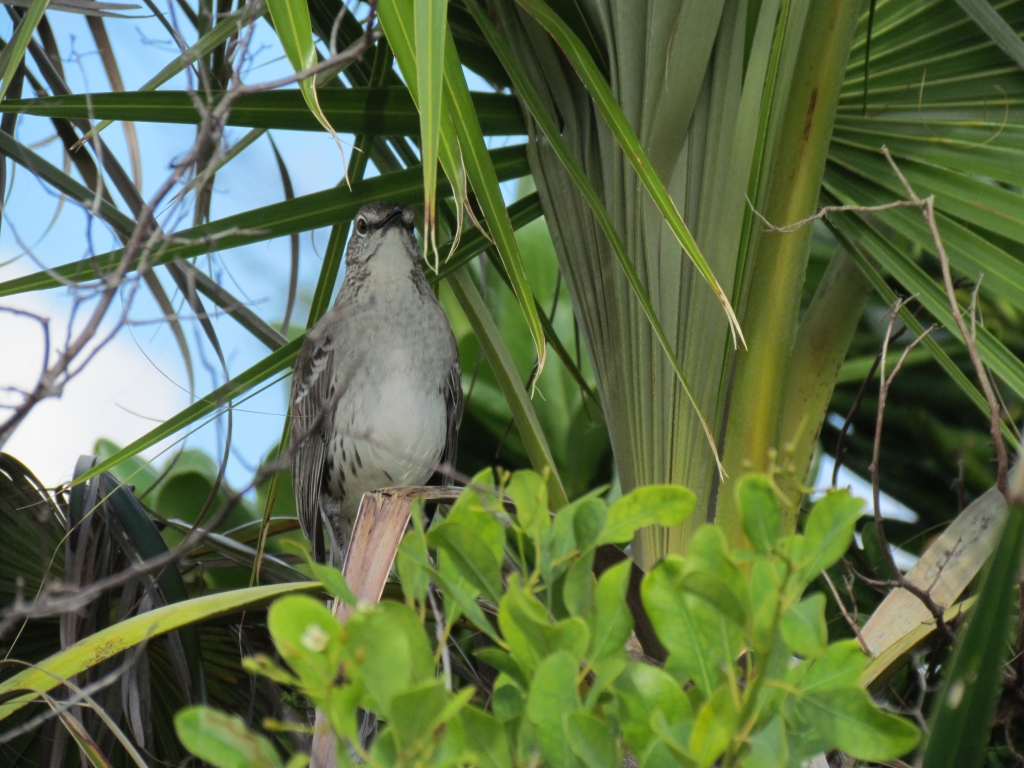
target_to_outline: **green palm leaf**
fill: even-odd
[[[215,91],[208,94],[193,94],[183,91],[134,91],[129,92],[82,94],[0,102],[0,112],[78,119],[101,119],[180,124],[198,124],[201,118],[192,99],[198,98],[213,107],[224,94]],[[407,88],[396,86],[325,89],[318,97],[318,102],[325,117],[338,132],[387,136],[418,135],[420,128],[417,110]],[[301,93],[295,90],[277,90],[240,95],[234,102],[226,121],[227,125],[265,129],[318,131],[324,128],[310,111]],[[485,135],[522,135],[526,128],[518,105],[512,97],[493,93],[473,93],[472,98]]]
[[[314,229],[353,218],[360,207],[369,202],[384,199],[413,204],[421,197],[422,175],[418,167],[369,179],[352,185],[351,189],[330,189],[259,208],[175,233],[175,241],[161,248],[157,254],[149,254],[148,265],[153,266],[207,253],[214,248],[223,250]],[[122,255],[121,249],[1,283],[0,297],[55,287],[62,284],[61,279],[79,282],[97,278],[117,267]],[[520,145],[492,151],[494,170],[499,179],[517,178],[527,171],[525,153]]]

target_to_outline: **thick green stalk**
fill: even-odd
[[[744,539],[733,497],[734,484],[745,468],[768,469],[770,450],[779,448],[783,407],[788,386],[788,368],[795,338],[811,228],[807,225],[793,232],[763,232],[758,240],[752,267],[751,289],[742,322],[746,331],[749,351],[738,356],[726,432],[725,467],[729,476],[722,486],[718,500],[717,518],[733,545]],[[763,215],[774,225],[795,224],[815,211],[843,75],[862,3],[858,0],[814,1],[808,10],[795,71],[775,151]]]
[[[856,261],[841,247],[833,257],[806,312],[799,325],[789,364],[787,385],[782,406],[782,424],[780,434],[780,461],[785,472],[780,481],[783,492],[797,504],[802,494],[800,486],[807,476],[821,429],[838,376],[872,288]],[[789,509],[784,525],[792,529],[795,506]]]

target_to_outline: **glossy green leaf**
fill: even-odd
[[[745,579],[735,560],[720,526],[708,524],[700,527],[694,535],[687,551],[685,570],[686,576],[680,586],[685,590],[690,582],[690,577],[695,573],[702,573],[712,577],[721,584],[720,589],[728,590],[734,600],[738,602],[738,610],[746,611],[745,601],[747,592]],[[693,586],[694,594],[701,587]]]
[[[605,722],[593,715],[581,712],[568,714],[565,721],[565,730],[571,749],[587,768],[618,768],[621,764],[614,736]]]
[[[1001,537],[982,578],[978,594],[978,602],[968,619],[966,629],[961,632],[950,659],[943,667],[943,682],[935,700],[930,735],[924,750],[923,761],[924,768],[973,768],[983,763],[1001,690],[1004,665],[1010,649],[1007,642],[1013,621],[1013,613],[1008,607],[1013,603],[1024,542],[1024,507],[1016,503],[1009,509]]]
[[[639,487],[609,506],[606,526],[599,540],[599,544],[620,544],[630,541],[638,529],[650,525],[672,526],[680,524],[692,513],[696,503],[696,497],[690,490],[679,486],[661,485]]]
[[[513,474],[506,488],[506,492],[515,504],[518,524],[528,533],[539,540],[550,527],[551,519],[548,509],[546,484],[539,474],[529,471],[520,471]]]
[[[577,548],[584,550],[596,547],[607,527],[609,509],[602,499],[589,496],[575,501],[567,509],[572,509],[572,533]],[[566,510],[560,510],[559,515]]]
[[[814,661],[799,682],[800,689],[805,692],[817,692],[846,687],[855,687],[858,683],[861,674],[869,662],[869,658],[861,649],[858,641],[853,639],[831,643],[824,655]]]
[[[435,666],[432,649],[419,616],[405,605],[389,601],[383,601],[371,610],[355,612],[346,622],[345,629],[349,636],[345,649],[346,667],[353,667],[352,676],[357,674],[367,693],[366,706],[387,717],[393,698],[414,685],[431,681],[435,678]]]
[[[641,588],[642,601],[660,640],[702,693],[706,696],[710,696],[721,674],[715,659],[709,652],[702,630],[684,599],[678,586],[683,578],[683,558],[670,554],[644,577]]]
[[[700,768],[707,768],[726,750],[739,723],[739,713],[731,691],[728,686],[722,685],[702,705],[697,714],[689,744],[690,750]]]
[[[441,726],[453,718],[475,692],[472,687],[463,688],[455,698],[445,689],[443,680],[431,680],[413,687],[395,696],[391,702],[389,724],[393,731],[399,748],[409,748],[428,737]]]
[[[175,629],[216,616],[252,607],[289,593],[308,591],[319,588],[318,582],[300,582],[287,584],[264,586],[208,595],[169,605],[132,617],[86,637],[64,650],[44,660],[34,667],[22,671],[0,682],[0,695],[4,700],[0,707],[0,720],[6,718],[33,700],[37,693],[48,691],[59,685],[61,678],[70,678],[142,642]]]
[[[481,768],[512,768],[511,753],[506,732],[499,721],[490,715],[473,707],[466,707],[459,714],[465,729],[467,746],[476,757],[475,764]]]
[[[546,657],[539,666],[533,680],[527,701],[526,714],[530,722],[536,726],[541,749],[548,764],[554,768],[570,768],[573,762],[574,755],[563,728],[564,717],[580,709],[580,702],[576,682],[578,662],[572,655],[564,651],[558,651]]]
[[[276,648],[291,669],[297,674],[306,690],[319,694],[321,700],[326,698],[328,690],[341,664],[343,649],[341,625],[322,601],[305,595],[293,595],[276,601],[268,612],[267,625]]]
[[[355,607],[359,602],[348,586],[344,576],[341,571],[333,567],[315,562],[310,555],[309,550],[296,542],[286,541],[282,546],[303,558],[313,574],[321,583],[327,591],[339,600],[348,605]]]
[[[618,700],[622,731],[628,744],[635,754],[644,754],[655,736],[651,726],[652,716],[659,711],[670,725],[693,718],[692,706],[678,682],[662,669],[638,662],[631,662],[614,682],[613,686]]]
[[[590,615],[594,606],[594,594],[596,590],[596,583],[593,572],[595,553],[591,550],[572,563],[565,575],[562,586],[562,601],[571,616],[585,617]]]
[[[502,587],[501,570],[501,559],[495,557],[478,531],[463,523],[448,519],[431,529],[428,535],[428,541],[434,548],[443,549],[462,577],[482,593],[490,602],[497,605],[501,598]]]
[[[175,731],[184,746],[195,756],[216,768],[280,768],[282,762],[272,744],[264,737],[249,730],[241,717],[226,714],[205,706],[193,706],[179,711],[174,718]]]
[[[883,711],[876,706],[863,688],[838,688],[818,694],[812,694],[802,698],[798,710],[828,742],[856,759],[879,762],[904,756],[918,744],[920,731],[908,720]]]
[[[729,321],[734,340],[743,341],[743,335],[731,304],[706,261],[669,195],[606,81],[583,43],[552,9],[542,0],[517,0],[518,4],[534,17],[556,42],[580,77],[609,128],[682,247],[717,296]]]
[[[486,664],[491,666],[500,673],[505,675],[524,691],[529,688],[529,680],[521,668],[512,658],[508,652],[496,647],[484,647],[475,651],[474,655]]]
[[[781,528],[782,513],[780,504],[769,477],[757,474],[750,474],[741,478],[736,487],[737,506],[739,506],[744,532],[756,551],[762,554],[767,554],[778,539]]]
[[[818,658],[824,655],[826,651],[828,638],[824,612],[825,608],[825,596],[821,593],[816,593],[793,605],[782,615],[780,626],[781,635],[787,646],[795,653],[805,658]]]
[[[781,610],[780,594],[785,574],[780,574],[775,562],[765,559],[757,559],[751,568],[751,575],[749,584],[752,638],[755,649],[765,653],[772,647],[777,629],[776,624],[776,613]]]
[[[412,512],[413,527],[407,531],[400,544],[396,558],[395,565],[407,604],[412,608],[416,604],[424,604],[429,586],[429,571],[424,570],[419,564],[429,562],[427,541],[423,529],[422,506]]]
[[[583,659],[589,644],[590,632],[584,620],[578,617],[552,622],[544,605],[526,592],[514,574],[508,581],[508,587],[499,606],[498,621],[502,634],[509,646],[511,655],[518,665],[525,670],[536,670],[548,657],[557,652],[564,652],[576,660],[576,664]]]
[[[804,551],[805,558],[801,574],[805,583],[816,577],[819,572],[832,566],[845,554],[852,541],[855,524],[861,518],[864,502],[852,496],[846,491],[831,491],[814,505],[805,525]]]
[[[627,559],[605,571],[598,580],[595,595],[595,608],[591,634],[591,645],[588,657],[592,663],[599,661],[609,655],[624,653],[625,644],[633,631],[633,620],[625,599],[629,583],[632,561]]]
[[[184,91],[140,91],[112,93],[74,94],[21,100],[8,100],[0,103],[0,112],[78,119],[98,118],[174,124],[199,124],[200,116],[192,99],[197,97],[212,107],[223,94],[217,91],[191,94]],[[337,131],[364,135],[397,136],[416,136],[419,130],[418,113],[407,88],[398,86],[324,89],[317,98],[323,114]],[[226,120],[227,125],[262,129],[320,131],[323,127],[310,111],[299,90],[285,89],[244,94],[237,97]],[[471,96],[485,135],[522,135],[526,130],[521,111],[512,97],[501,94],[474,92]]]
[[[773,717],[766,726],[757,732],[750,738],[748,751],[740,762],[741,768],[785,768],[788,764],[788,748],[785,725],[781,717]]]
[[[719,613],[740,628],[746,627],[747,610],[743,602],[732,590],[725,580],[721,579],[718,574],[712,571],[700,570],[695,570],[686,574],[681,581],[679,587],[685,592],[700,598]]]

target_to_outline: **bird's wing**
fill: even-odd
[[[458,430],[462,419],[464,405],[461,378],[461,370],[459,364],[457,347],[456,346],[453,361],[443,386],[443,392],[446,408],[446,437],[440,460],[443,465],[454,469],[457,457],[458,441]],[[449,482],[452,478],[445,473],[443,477]]]
[[[291,396],[291,437],[292,445],[291,468],[297,515],[302,531],[314,544],[323,542],[319,527],[319,505],[322,485],[325,479],[325,466],[330,435],[333,430],[334,417],[332,382],[334,371],[334,333],[328,330],[319,332],[315,327],[307,337],[299,352],[293,377]]]

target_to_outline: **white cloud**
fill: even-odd
[[[108,344],[98,352],[81,373],[69,382],[60,397],[39,402],[2,449],[20,460],[49,487],[70,479],[78,456],[92,453],[96,440],[103,436],[123,445],[145,434],[157,424],[153,419],[164,420],[188,404],[188,395],[156,368],[177,380],[181,366],[170,356],[160,341],[146,347],[146,355],[124,329]],[[38,322],[0,310],[0,386],[30,389],[38,379],[42,361],[42,335]],[[0,307],[24,309],[49,318],[52,338],[59,343],[67,329],[68,299],[48,292],[2,299]],[[154,335],[151,326],[145,326],[135,331],[140,343]],[[21,399],[6,392],[0,401],[9,404]],[[16,276],[5,270],[4,279]],[[145,453],[153,456],[159,446]],[[0,419],[10,413],[5,408]]]

